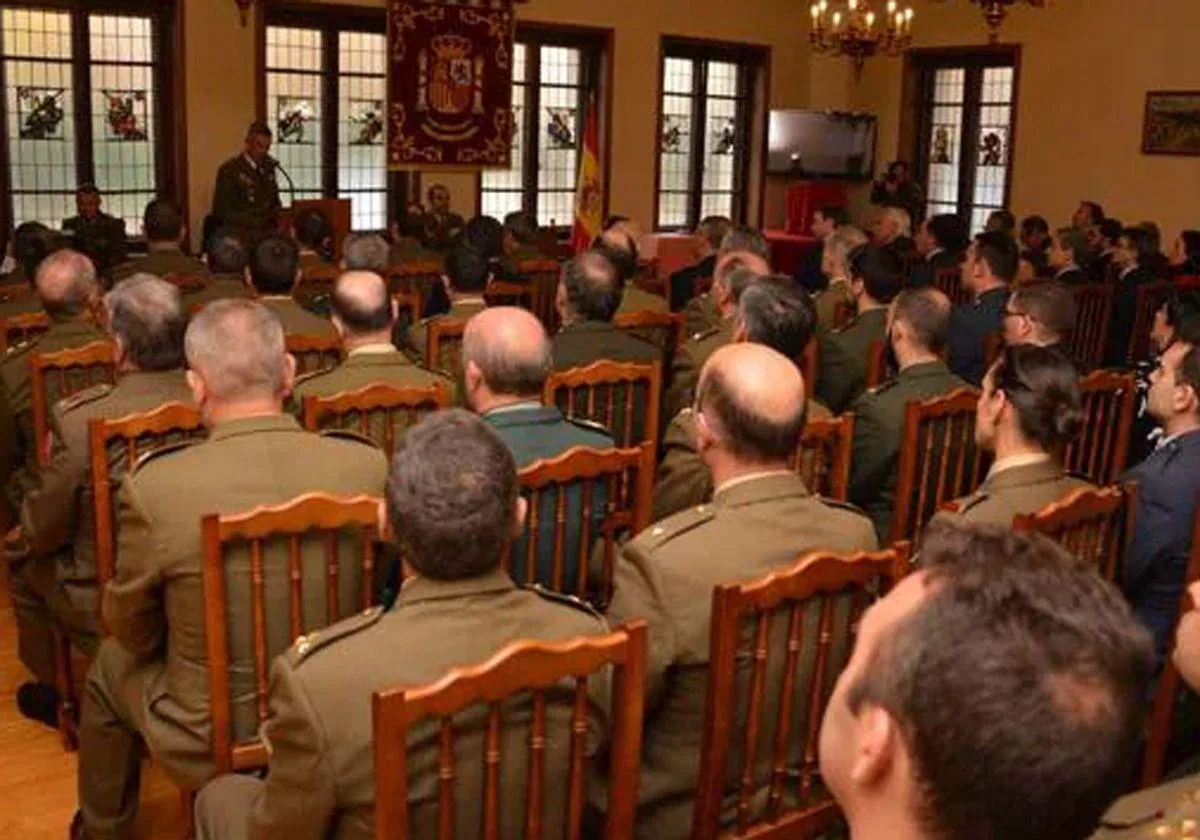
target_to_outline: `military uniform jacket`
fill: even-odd
[[[428,316],[406,330],[403,350],[421,364],[431,369],[435,369],[440,366],[434,361],[426,359],[426,350],[428,325],[433,319],[442,318],[467,320],[483,311],[487,304],[481,296],[463,296],[452,301],[450,308],[445,314]]]
[[[721,316],[710,294],[706,294],[690,299],[687,303],[683,311],[684,318],[683,329],[689,336],[707,332],[721,325]]]
[[[246,299],[254,297],[254,292],[247,284],[244,273],[219,273],[208,275],[203,288],[186,294],[184,298],[185,306],[190,307],[200,306],[221,299]]]
[[[851,501],[865,510],[875,525],[877,535],[884,541],[889,534],[895,503],[899,451],[902,443],[906,405],[911,400],[927,400],[966,386],[965,382],[950,372],[944,362],[938,360],[908,366],[886,383],[861,395],[852,407],[855,418],[849,496]]]
[[[669,312],[669,302],[662,296],[645,291],[632,282],[628,282],[625,287],[618,309],[618,313],[625,313],[645,311],[660,312]]]
[[[818,324],[818,332],[823,333],[829,331],[834,328],[839,309],[844,306],[853,307],[853,298],[847,282],[843,279],[832,279],[827,287],[814,297],[814,304],[817,312]]]
[[[655,345],[624,330],[617,329],[611,322],[591,320],[580,320],[563,326],[552,340],[552,352],[555,370],[560,371],[583,366],[602,360],[621,362],[652,362],[661,360],[661,352]]]
[[[100,213],[91,219],[76,216],[66,219],[63,223],[63,230],[70,235],[75,248],[92,258],[102,275],[109,267],[124,261],[127,241],[125,221],[104,213]]]
[[[960,255],[944,249],[940,249],[924,258],[914,269],[910,283],[911,286],[920,287],[933,285],[939,271],[960,267]]]
[[[443,214],[425,213],[423,225],[426,247],[439,251],[447,251],[455,245],[461,236],[465,227],[465,221],[462,216],[452,211]]]
[[[606,616],[614,624],[639,617],[649,623],[646,712],[639,797],[637,836],[649,838],[686,837],[689,831],[698,769],[708,677],[712,591],[718,583],[751,579],[791,564],[803,553],[817,549],[849,552],[876,548],[876,538],[868,518],[848,506],[811,496],[800,479],[788,471],[751,477],[715,492],[713,502],[679,513],[642,532],[622,549],[615,575],[615,596]]]
[[[279,296],[264,296],[259,300],[278,317],[286,335],[329,335],[333,333],[332,322],[305,309],[298,303],[289,297]]]
[[[816,390],[818,396],[836,415],[848,409],[856,398],[864,392],[869,363],[869,349],[872,342],[886,340],[886,308],[878,308],[862,313],[843,328],[820,335],[819,363],[820,368]]]
[[[145,735],[153,753],[176,778],[198,783],[212,771],[207,735],[210,721],[200,530],[201,516],[249,511],[261,505],[280,504],[312,491],[342,496],[383,495],[387,469],[385,455],[360,437],[316,435],[305,431],[287,414],[231,420],[214,426],[205,442],[147,455],[125,479],[119,495],[117,573],[104,594],[103,611],[115,639],[153,673],[144,680]],[[235,738],[249,737],[258,726],[253,710],[253,638],[248,580],[248,552],[242,547],[227,559],[231,690]],[[288,595],[281,577],[287,565],[281,546],[267,550],[267,615],[280,617],[268,623],[268,650],[284,650],[291,640],[287,633]],[[327,574],[323,546],[310,542],[301,548],[305,557],[304,610],[307,626],[325,622]],[[339,613],[347,616],[359,610],[361,578],[356,563],[342,562]],[[342,558],[357,557],[358,545],[348,535],[339,553]]]
[[[1110,807],[1101,820],[1100,827],[1091,840],[1158,840],[1162,838],[1178,838],[1182,840],[1196,836],[1196,827],[1200,819],[1200,775],[1192,775],[1151,788],[1144,789],[1123,797]]]
[[[669,417],[692,404],[703,365],[714,352],[732,341],[735,325],[734,318],[727,318],[720,325],[705,332],[695,334],[677,348],[672,364],[665,406]]]
[[[24,535],[32,553],[44,556],[73,541],[73,552],[59,571],[59,579],[79,583],[94,581],[96,573],[94,558],[95,524],[90,483],[88,423],[91,419],[111,420],[131,414],[147,412],[173,400],[192,405],[192,396],[182,369],[157,372],[130,372],[122,375],[115,385],[102,384],[73,395],[57,403],[51,415],[52,447],[50,464],[39,473],[39,487],[26,496],[21,517]],[[118,475],[124,462],[124,452],[111,452],[110,465]]]
[[[218,170],[214,192],[212,215],[219,226],[231,226],[246,235],[262,234],[273,230],[281,205],[275,171],[264,165],[255,166],[243,153],[225,161]]]
[[[454,384],[448,377],[416,365],[408,356],[389,345],[386,350],[352,350],[340,365],[334,368],[318,371],[298,377],[293,396],[298,404],[306,396],[328,397],[338,394],[359,390],[373,384],[380,383],[404,387],[428,387],[442,383],[453,396]]]
[[[978,388],[986,371],[985,349],[988,336],[1003,329],[1003,314],[1010,292],[1008,286],[1000,286],[984,293],[974,300],[955,306],[952,313],[948,343],[948,354],[949,366],[954,373]]]
[[[113,279],[117,282],[138,273],[147,273],[161,278],[170,275],[200,275],[206,272],[205,265],[199,260],[185,253],[177,247],[165,247],[151,249],[146,255],[118,265],[112,271]]]
[[[376,609],[309,636],[275,661],[270,690],[272,717],[264,732],[271,756],[267,778],[251,807],[249,835],[260,840],[373,840],[375,795],[371,693],[399,685],[419,687],[439,679],[448,669],[479,664],[517,640],[553,641],[608,632],[600,616],[567,599],[515,587],[511,579],[498,570],[478,578],[446,583],[419,577],[406,581],[395,604],[386,612]],[[457,761],[455,816],[459,836],[474,836],[482,820],[483,758],[486,718],[479,706],[455,719],[455,751],[466,758]],[[500,837],[517,837],[523,833],[528,733],[512,722],[529,720],[528,695],[506,706],[501,737]],[[438,729],[427,720],[410,729],[407,758],[411,833],[416,838],[436,835]],[[544,786],[546,826],[559,826],[564,812],[569,749],[568,735],[572,685],[548,693]],[[608,681],[598,676],[590,682],[588,754],[594,753],[608,728]],[[557,837],[559,829],[551,828],[546,836]]]
[[[975,493],[956,501],[959,507],[958,513],[940,512],[935,518],[945,517],[967,524],[989,524],[1011,526],[1015,516],[1033,514],[1075,490],[1095,487],[1091,483],[1066,473],[1055,461],[1049,459],[990,473]]]

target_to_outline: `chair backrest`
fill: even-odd
[[[487,306],[510,306],[523,308],[532,311],[534,290],[528,284],[508,281],[493,280],[487,284],[484,295]]]
[[[649,340],[664,351],[664,362],[674,358],[676,349],[679,345],[684,321],[682,313],[647,311],[640,311],[617,313],[612,322],[616,329],[629,331]]]
[[[462,348],[464,334],[467,323],[466,319],[443,317],[437,317],[426,322],[426,366],[431,369],[440,371],[450,375],[456,382],[460,379],[463,371]]]
[[[552,373],[543,387],[543,404],[558,405],[567,417],[577,417],[599,423],[609,430],[618,446],[627,447],[649,442],[657,450],[659,438],[659,414],[661,401],[662,365],[658,362],[618,362],[603,360],[585,366]]]
[[[1109,285],[1084,285],[1073,289],[1078,314],[1068,344],[1071,357],[1082,370],[1089,371],[1101,364],[1106,349],[1113,312],[1114,287]]]
[[[503,566],[519,582],[532,583],[592,601],[602,609],[611,601],[615,563],[620,541],[643,530],[650,522],[656,452],[649,443],[634,448],[602,450],[575,447],[553,459],[534,462],[518,472],[518,482],[529,506],[521,535],[505,552]]]
[[[43,468],[50,462],[49,410],[60,400],[100,383],[113,383],[115,379],[115,347],[111,341],[100,340],[79,347],[53,352],[32,354],[29,359],[32,410],[38,466]]]
[[[937,269],[933,281],[933,285],[947,295],[953,305],[969,302],[971,295],[970,291],[963,286],[960,266]]]
[[[191,293],[200,291],[204,289],[208,282],[208,276],[201,274],[167,274],[162,279],[173,285],[183,294]]]
[[[131,470],[143,455],[182,440],[203,436],[205,430],[198,408],[178,402],[169,402],[149,412],[132,414],[116,419],[92,418],[88,423],[91,501],[95,526],[95,560],[99,592],[115,576],[116,540],[114,506],[114,489],[122,476]]]
[[[435,810],[438,840],[472,836],[496,838],[510,834],[502,829],[501,807],[510,812],[524,804],[524,837],[544,837],[543,821],[548,802],[564,801],[564,807],[551,818],[566,817],[564,836],[579,837],[585,808],[590,677],[596,682],[611,666],[613,677],[611,698],[612,736],[608,751],[608,792],[604,836],[612,840],[630,840],[633,836],[640,757],[646,649],[646,625],[639,621],[623,625],[607,636],[579,637],[560,643],[516,641],[479,666],[453,669],[434,684],[412,688],[399,687],[373,694],[373,733],[376,800],[375,840],[402,840],[418,834],[410,831],[408,750],[418,723],[438,727],[424,742],[437,745],[434,763],[421,763],[427,773],[436,773],[436,797],[424,801]],[[462,825],[456,814],[456,802],[468,797],[479,797],[482,826]],[[556,726],[547,711],[565,719],[569,708],[569,726],[560,738],[547,735]],[[472,780],[482,767],[482,790],[455,781],[463,774]],[[513,775],[525,765],[523,797],[514,790],[523,781]],[[565,753],[547,754],[546,745],[565,744]],[[512,749],[519,744],[529,745],[526,755]],[[460,775],[460,768],[469,762],[469,771]],[[513,706],[526,713],[512,715]],[[558,835],[558,822],[550,833]]]
[[[1131,363],[1149,358],[1151,354],[1150,332],[1156,312],[1161,308],[1172,292],[1184,289],[1195,289],[1200,286],[1200,277],[1177,277],[1172,281],[1154,282],[1137,286],[1135,310],[1127,362]]]
[[[854,425],[855,419],[853,413],[847,412],[839,416],[821,420],[809,420],[804,428],[799,446],[793,458],[793,467],[801,477],[810,492],[841,501],[848,501],[848,493]]]
[[[887,364],[886,344],[883,340],[875,339],[868,345],[867,356],[867,371],[864,385],[868,389],[875,388],[882,384],[888,375]]]
[[[975,389],[965,388],[925,401],[912,400],[907,403],[899,456],[895,511],[889,539],[893,542],[905,539],[916,541],[925,524],[943,503],[974,491],[982,480],[984,456],[974,444],[975,409],[980,395]]]
[[[333,333],[327,334],[288,334],[285,338],[286,350],[296,358],[296,374],[302,374],[331,369],[337,366],[341,360],[341,346],[339,338]]]
[[[1084,377],[1080,383],[1084,415],[1082,431],[1065,449],[1062,460],[1066,469],[1086,476],[1096,484],[1105,485],[1114,482],[1125,469],[1136,402],[1136,379],[1131,375],[1109,370],[1098,370]]]
[[[559,318],[556,305],[556,296],[561,266],[558,260],[551,259],[520,261],[516,266],[517,273],[533,290],[533,311],[543,323],[548,333],[552,335],[558,330]]]
[[[1020,531],[1036,531],[1052,537],[1078,559],[1094,568],[1109,581],[1118,582],[1133,532],[1133,519],[1137,492],[1135,483],[1098,488],[1083,488],[1073,491],[1034,514],[1018,515],[1013,522],[1014,529]]]
[[[696,840],[741,836],[790,838],[815,836],[841,813],[821,781],[818,765],[818,739],[821,719],[838,676],[849,661],[861,616],[865,609],[908,572],[909,544],[901,542],[884,551],[843,555],[818,551],[801,556],[794,565],[750,582],[718,585],[713,591],[708,686],[692,837]],[[733,808],[734,831],[721,834],[722,813]]]
[[[0,356],[10,348],[28,341],[48,331],[51,325],[50,317],[45,312],[31,312],[4,316],[0,316]]]
[[[397,312],[397,324],[404,326],[410,326],[421,320],[424,304],[422,295],[419,289],[409,286],[392,293],[392,298],[395,304]]]
[[[346,591],[339,548],[339,535],[350,528],[360,532],[358,609],[370,608],[376,600],[375,544],[381,498],[366,495],[342,499],[314,492],[277,506],[262,506],[246,513],[230,515],[209,514],[201,519],[206,642],[207,646],[213,757],[217,774],[266,765],[267,751],[257,738],[236,743],[230,671],[235,662],[229,640],[239,632],[229,626],[231,592],[248,593],[252,644],[254,710],[260,724],[268,718],[268,673],[273,659],[305,634],[340,621]],[[319,536],[324,544],[324,565],[317,577],[306,567],[302,544]],[[267,577],[287,590],[287,611],[267,610]],[[324,587],[324,614],[318,617],[305,609],[315,593],[305,591],[306,576],[310,584],[320,581]],[[229,550],[234,545],[249,548],[247,568],[233,568],[239,555]],[[286,543],[286,552],[274,552],[268,563],[267,551],[279,543]],[[277,632],[283,613],[287,614],[285,632]]]
[[[304,427],[314,432],[329,429],[351,429],[372,439],[389,455],[394,451],[396,443],[403,433],[428,414],[451,406],[452,399],[449,387],[441,382],[427,387],[405,387],[384,383],[375,383],[358,390],[336,394],[327,397],[307,396],[302,399],[302,419]]]

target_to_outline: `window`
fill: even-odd
[[[971,231],[983,230],[989,212],[1007,206],[1011,178],[1013,126],[1016,103],[1016,54],[1007,48],[976,53],[919,53],[913,61],[918,74],[919,127],[916,175],[925,186],[927,215],[954,213],[969,221]]]
[[[485,171],[481,179],[480,212],[498,218],[521,209],[535,215],[540,226],[562,228],[571,226],[585,118],[591,97],[599,94],[598,82],[604,38],[575,32],[563,33],[519,28],[514,53],[513,115],[515,128],[510,169]]]
[[[162,42],[171,25],[172,4],[139,3],[127,1],[109,8],[102,2],[60,3],[49,9],[0,3],[0,79],[4,89],[3,110],[4,130],[0,145],[6,200],[6,215],[13,225],[35,220],[58,228],[64,219],[75,214],[74,193],[79,184],[94,183],[104,196],[106,211],[125,220],[128,232],[139,231],[144,205],[161,192],[169,192],[173,184],[169,167],[170,141],[162,129],[170,86],[163,60]]]
[[[274,23],[266,27],[266,118],[275,133],[273,151],[294,184],[296,198],[346,198],[351,200],[351,228],[357,231],[386,229],[388,222],[388,175],[386,165],[386,44],[382,16],[372,19],[332,22],[299,20]],[[286,203],[289,187],[285,177],[281,183]]]
[[[664,39],[662,67],[662,93],[658,139],[657,222],[658,229],[693,229],[704,216],[721,215],[737,221],[745,221],[753,91],[761,71],[761,57],[736,46],[701,46]]]

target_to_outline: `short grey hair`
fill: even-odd
[[[739,251],[747,252],[755,254],[769,262],[770,258],[770,248],[765,238],[759,231],[747,226],[738,226],[725,235],[720,245],[719,253],[724,254]]]
[[[860,228],[850,225],[842,225],[826,238],[824,247],[830,261],[835,264],[844,267],[847,278],[849,274],[849,254],[860,246],[868,244],[869,240],[867,236]]]
[[[148,273],[137,273],[123,280],[103,298],[111,331],[119,341],[127,358],[141,371],[160,371],[181,368],[184,363],[184,337],[187,326],[187,317],[178,288],[172,284]]]
[[[390,260],[390,245],[378,234],[359,234],[347,237],[344,249],[343,259],[346,270],[366,270],[375,272],[386,278]]]
[[[200,374],[215,397],[228,401],[261,398],[278,394],[283,387],[286,350],[284,332],[278,317],[260,302],[241,299],[227,299],[211,302],[197,314],[187,329],[185,347],[189,367]]]
[[[907,237],[911,237],[912,233],[912,219],[910,213],[905,209],[900,207],[890,206],[883,209],[882,214],[884,217],[890,219],[896,226],[899,235]]]
[[[96,269],[92,261],[86,255],[71,249],[61,249],[45,257],[37,267],[35,284],[46,310],[52,313],[58,311],[73,313],[79,312],[87,301],[99,292]]]

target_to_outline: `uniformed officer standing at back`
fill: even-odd
[[[413,428],[394,458],[388,490],[388,512],[397,537],[408,547],[407,577],[395,603],[385,610],[375,609],[305,639],[275,661],[270,692],[272,718],[263,732],[271,757],[265,781],[245,776],[223,776],[203,790],[196,805],[199,840],[293,840],[300,837],[334,840],[373,840],[375,799],[371,697],[374,692],[400,685],[417,687],[437,680],[450,668],[476,665],[515,640],[554,641],[606,632],[605,622],[579,601],[516,586],[500,567],[501,556],[525,514],[513,460],[506,446],[484,422],[459,410],[432,415]],[[474,837],[481,831],[486,715],[466,713],[455,728],[456,767],[454,813],[457,836]],[[500,739],[500,837],[518,837],[523,833],[528,730],[516,721],[529,719],[529,695],[506,708]],[[410,837],[433,837],[437,830],[437,722],[426,721],[411,729],[407,746]],[[548,694],[544,768],[544,837],[561,837],[569,753],[567,733],[571,694]],[[606,730],[608,702],[604,680],[593,680],[586,753],[593,754]]]
[[[102,199],[99,190],[92,184],[83,184],[77,190],[75,196],[77,215],[63,221],[63,231],[71,237],[73,247],[91,258],[101,275],[107,276],[109,269],[125,260],[126,246],[126,229],[124,220],[101,212]]]
[[[1057,350],[1028,345],[1006,348],[985,376],[976,412],[975,439],[977,447],[995,457],[985,480],[975,494],[956,501],[958,512],[937,514],[963,522],[1011,526],[1014,516],[1033,514],[1074,490],[1093,487],[1090,482],[1064,472],[1055,454],[1081,432],[1083,417],[1078,372],[1070,359]]]
[[[276,175],[276,164],[268,154],[272,143],[272,132],[265,122],[255,121],[247,128],[243,152],[224,162],[218,171],[214,191],[212,214],[215,225],[236,227],[249,241],[278,229],[278,216],[281,206]]]
[[[749,579],[792,564],[804,553],[818,549],[846,552],[875,549],[877,542],[869,520],[853,507],[813,497],[788,464],[805,421],[805,386],[793,361],[761,344],[741,343],[717,350],[703,368],[696,401],[696,446],[714,478],[714,501],[667,518],[625,544],[617,564],[614,599],[606,615],[612,623],[643,617],[649,624],[646,721],[643,743],[637,833],[645,838],[681,838],[689,835],[699,761],[708,675],[712,590],[719,583]]]
[[[92,419],[113,419],[152,410],[169,401],[191,403],[191,393],[185,381],[183,339],[187,321],[176,287],[149,275],[134,275],[105,296],[109,328],[117,350],[117,384],[101,384],[75,394],[54,406],[51,418],[52,452],[48,466],[40,471],[38,485],[24,500],[21,516],[21,531],[27,555],[10,568],[10,588],[18,629],[18,644],[22,660],[36,680],[17,689],[18,708],[27,716],[55,727],[58,697],[54,688],[53,623],[67,631],[76,647],[92,657],[98,644],[99,594],[96,589],[94,547],[96,538],[89,479],[88,423]],[[113,474],[120,474],[124,453],[112,452]]]
[[[117,570],[104,595],[104,613],[113,636],[102,643],[86,682],[80,727],[79,784],[81,815],[74,830],[94,837],[127,838],[133,834],[143,742],[153,758],[180,785],[195,789],[211,776],[210,713],[200,530],[201,516],[247,512],[262,505],[278,505],[315,491],[342,497],[383,494],[388,464],[384,455],[366,439],[347,433],[311,434],[283,411],[284,396],[292,389],[295,361],[285,352],[283,327],[265,306],[255,301],[225,300],[209,304],[193,319],[186,333],[187,380],[209,433],[207,441],[148,454],[126,477],[119,496]],[[252,619],[246,579],[236,572],[228,589],[232,725],[235,741],[255,734]],[[362,583],[357,565],[346,562],[340,573],[339,605],[326,603],[328,580],[323,540],[302,544],[304,613],[309,622],[321,621],[333,605],[345,616],[359,608]],[[268,650],[287,648],[288,587],[270,571],[286,566],[268,562]],[[242,545],[226,565],[233,570],[248,569],[249,551]],[[354,557],[361,548],[348,534],[338,549],[343,558]]]

